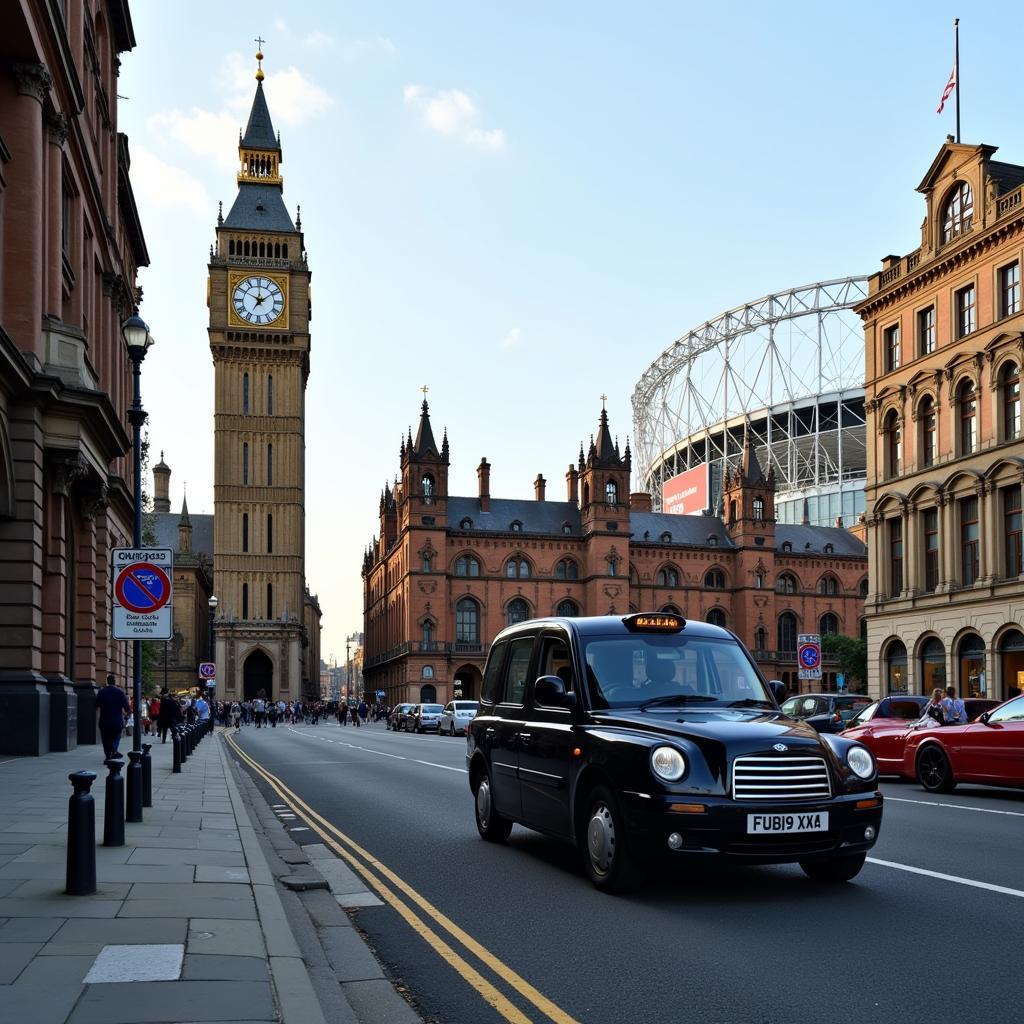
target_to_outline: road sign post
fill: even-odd
[[[172,585],[173,553],[170,549],[135,549],[117,548],[112,551],[113,601],[113,638],[120,640],[170,640],[173,634]]]
[[[798,672],[800,680],[820,680],[822,676],[821,665],[821,647],[819,634],[800,634],[798,638]]]

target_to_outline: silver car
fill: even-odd
[[[411,730],[415,733],[420,733],[430,730],[438,730],[443,709],[440,704],[417,704],[409,714],[409,723],[406,728]]]
[[[439,734],[446,735],[465,735],[469,723],[476,716],[478,709],[478,702],[469,700],[453,700],[446,705],[441,715],[439,727]]]

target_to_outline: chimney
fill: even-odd
[[[165,464],[162,450],[159,464],[153,467],[154,491],[153,509],[155,513],[170,513],[169,488],[169,481],[171,473],[170,467]]]
[[[652,502],[651,495],[647,492],[641,491],[639,492],[632,492],[629,497],[629,507],[631,511],[644,512],[648,513],[652,511]]]
[[[566,475],[567,489],[567,500],[578,505],[579,501],[578,486],[579,475],[578,471],[574,465],[570,464]]]
[[[835,520],[835,526],[838,528],[844,528],[843,518],[840,514]]]
[[[477,469],[479,488],[479,500],[481,512],[490,512],[490,496],[489,492],[490,476],[490,465],[484,456]]]
[[[546,481],[542,474],[538,474],[538,475],[534,482],[535,496],[535,500],[541,502],[545,501],[545,497]]]

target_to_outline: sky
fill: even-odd
[[[943,2],[838,4],[533,2],[500,5],[446,2],[134,2],[131,6],[138,48],[122,56],[118,128],[130,138],[131,174],[152,262],[140,272],[142,308],[156,343],[142,369],[151,448],[172,467],[171,506],[178,510],[186,485],[190,512],[213,512],[213,371],[207,336],[206,277],[219,200],[228,210],[236,192],[237,142],[255,91],[255,37],[263,36],[266,99],[283,147],[284,200],[293,214],[300,203],[313,287],[311,375],[307,387],[307,579],[323,610],[322,656],[341,660],[347,635],[362,630],[361,557],[378,527],[379,491],[399,471],[399,439],[417,420],[426,385],[436,436],[447,426],[451,449],[450,493],[474,495],[480,458],[490,461],[492,496],[530,499],[538,471],[548,479],[548,497],[562,500],[566,468],[595,430],[604,393],[612,428],[622,442],[632,433],[630,395],[642,372],[676,337],[727,309],[771,292],[820,280],[874,273],[883,255],[916,249],[925,206],[914,190],[954,124],[952,103],[935,112],[953,63],[953,15],[967,14],[961,25],[962,141],[1001,145],[1000,158],[1024,164],[1019,112],[1024,105],[1017,36],[991,30],[1006,20],[1006,5],[975,3],[965,12]]]

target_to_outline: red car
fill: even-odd
[[[916,778],[913,763],[909,774],[905,769],[905,750],[908,737],[921,731],[917,726],[921,722],[928,704],[928,697],[915,695],[885,697],[859,712],[842,733],[844,737],[855,739],[867,746],[875,756],[879,774],[896,774]],[[999,701],[979,698],[969,698],[964,701],[969,722],[972,723],[984,713],[999,707]],[[935,727],[934,731],[966,727]]]

